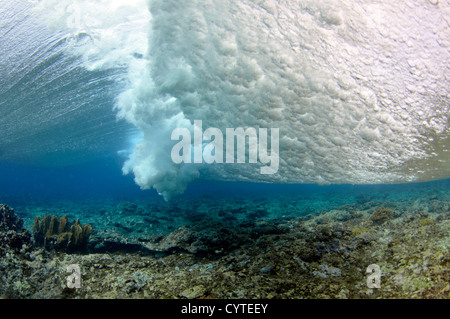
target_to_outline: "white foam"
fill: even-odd
[[[124,173],[133,173],[137,184],[144,188],[154,187],[167,198],[184,191],[187,184],[199,176],[214,179],[309,183],[388,183],[450,176],[448,160],[448,141],[450,32],[448,27],[449,1],[409,1],[387,2],[359,0],[355,1],[276,1],[150,0],[150,12],[143,1],[94,1],[80,1],[81,18],[65,29],[75,34],[89,34],[91,41],[75,51],[84,56],[88,70],[125,64],[129,69],[129,88],[119,96],[116,107],[119,116],[136,126],[142,133],[143,138],[135,147],[124,167]],[[170,160],[172,130],[177,127],[191,128],[194,119],[202,120],[205,127],[227,128],[244,127],[280,128],[280,168],[276,175],[260,175],[258,167],[244,164],[234,165],[177,165]],[[52,21],[58,25],[67,23],[68,1],[43,1],[65,20],[53,16]],[[432,158],[437,159],[427,163],[440,163],[440,173],[425,163]],[[431,136],[435,137],[433,144],[428,142]]]
[[[73,44],[68,47],[71,54],[82,56],[85,66],[89,70],[115,68],[121,66],[130,68],[129,80],[134,80],[136,68],[142,69],[143,65],[141,57],[146,54],[148,47],[148,29],[151,17],[147,8],[147,0],[115,0],[111,1],[103,0],[43,0],[41,1],[30,1],[37,3],[33,8],[35,15],[53,31],[62,33]]]

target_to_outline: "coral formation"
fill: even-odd
[[[55,249],[70,252],[86,250],[89,238],[92,231],[92,226],[88,224],[81,225],[78,219],[72,224],[68,222],[68,218],[65,215],[58,219],[56,216],[45,215],[42,220],[38,215],[34,221],[33,234],[33,238],[36,244],[41,245],[48,249]]]
[[[23,246],[28,244],[30,239],[30,235],[28,231],[23,227],[23,220],[16,215],[13,209],[9,209],[9,207],[5,205],[0,205],[0,256],[4,256],[7,251],[11,249],[17,251],[19,251]]]
[[[370,220],[376,225],[381,225],[393,218],[394,214],[392,209],[385,207],[380,207],[375,210],[375,212],[371,215]]]
[[[231,252],[243,245],[249,243],[263,235],[286,233],[287,229],[277,226],[275,220],[273,225],[257,224],[248,221],[241,223],[223,223],[203,221],[195,224],[180,227],[171,233],[154,241],[147,242],[144,247],[153,251],[168,253],[173,252],[188,252],[200,256],[204,256],[219,255]]]
[[[0,297],[20,297],[25,295],[29,285],[23,282],[24,274],[28,272],[25,262],[30,259],[30,251],[33,249],[30,241],[31,235],[23,226],[23,220],[15,214],[14,210],[5,205],[0,205]]]
[[[190,200],[173,204],[118,204],[114,202],[109,206],[103,202],[99,204],[104,210],[99,214],[74,213],[76,207],[86,213],[85,207],[63,206],[59,213],[71,211],[67,217],[46,216],[48,209],[32,209],[23,216],[41,215],[36,219],[34,235],[56,248],[57,243],[67,245],[69,238],[82,238],[84,228],[87,234],[92,228],[67,221],[76,216],[94,226],[96,230],[89,238],[89,253],[75,254],[32,245],[21,224],[30,230],[33,226],[33,219],[26,217],[23,222],[5,206],[0,206],[0,235],[5,239],[8,232],[15,232],[19,242],[2,239],[0,243],[0,297],[41,298],[197,298],[201,299],[246,298],[370,298],[450,298],[450,259],[448,253],[450,246],[450,204],[448,191],[439,193],[431,191],[392,202],[389,197],[376,197],[326,208],[320,206],[315,213],[302,198],[298,207],[292,198],[281,201],[267,200]],[[80,265],[83,286],[78,290],[67,287],[67,265]],[[373,263],[381,268],[381,287],[377,289],[368,287],[366,269]]]

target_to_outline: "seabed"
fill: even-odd
[[[447,181],[436,186],[420,186],[401,193],[388,191],[355,193],[351,200],[340,193],[333,194],[309,195],[281,193],[275,196],[255,196],[213,197],[202,195],[195,198],[189,197],[166,203],[162,201],[96,201],[77,202],[63,201],[49,205],[39,203],[16,206],[14,212],[2,205],[0,277],[0,296],[7,298],[86,298],[221,299],[236,298],[293,299],[304,298],[325,299],[422,298],[445,299],[450,298],[450,204]],[[63,245],[56,245],[56,234],[52,245],[39,245],[36,241],[35,216],[66,216],[69,222],[79,221],[93,227],[86,246],[78,251],[70,251]],[[68,265],[78,265],[80,272],[80,288],[68,288]],[[369,265],[378,265],[380,270],[379,288],[371,287]]]

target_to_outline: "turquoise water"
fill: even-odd
[[[185,222],[189,224],[189,215],[195,216],[214,217],[224,207],[240,218],[250,217],[267,219],[281,217],[296,217],[308,215],[318,215],[334,210],[362,210],[378,206],[389,205],[401,212],[429,212],[440,213],[430,206],[436,200],[443,202],[448,201],[450,196],[450,179],[429,182],[382,185],[349,185],[278,184],[266,183],[206,181],[197,181],[189,185],[184,194],[175,197],[167,203],[155,190],[142,190],[136,185],[131,176],[123,175],[120,170],[121,164],[120,159],[112,160],[104,160],[60,168],[41,167],[10,164],[2,164],[0,168],[0,179],[5,182],[0,184],[0,202],[16,208],[18,214],[27,219],[29,227],[34,216],[46,213],[58,215],[66,214],[104,228],[101,217],[95,218],[96,212],[107,210],[115,211],[121,203],[133,203],[141,207],[161,207],[162,211],[171,207],[180,207],[186,214]],[[259,206],[265,212],[258,216],[255,212]],[[171,229],[181,224],[167,225]]]

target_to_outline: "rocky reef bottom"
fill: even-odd
[[[245,201],[226,205],[215,201],[214,207],[194,202],[181,208],[175,205],[144,205],[126,202],[110,207],[84,209],[85,215],[76,214],[82,222],[88,222],[94,227],[85,252],[68,252],[40,247],[33,242],[32,223],[36,215],[42,216],[48,212],[38,207],[16,208],[17,213],[6,206],[0,204],[0,295],[4,298],[148,298],[162,299],[185,298],[216,299],[241,298],[331,298],[342,299],[365,298],[425,298],[450,299],[450,208],[448,193],[444,196],[429,195],[425,202],[402,203],[368,199],[316,213],[297,213],[295,207],[279,204],[286,214],[274,214],[268,203]],[[73,288],[74,273],[68,270],[69,265],[75,265],[79,271],[79,288]],[[374,285],[377,275],[369,265],[378,265],[380,272],[378,289]],[[67,213],[67,207],[53,210],[52,214],[60,216]]]

